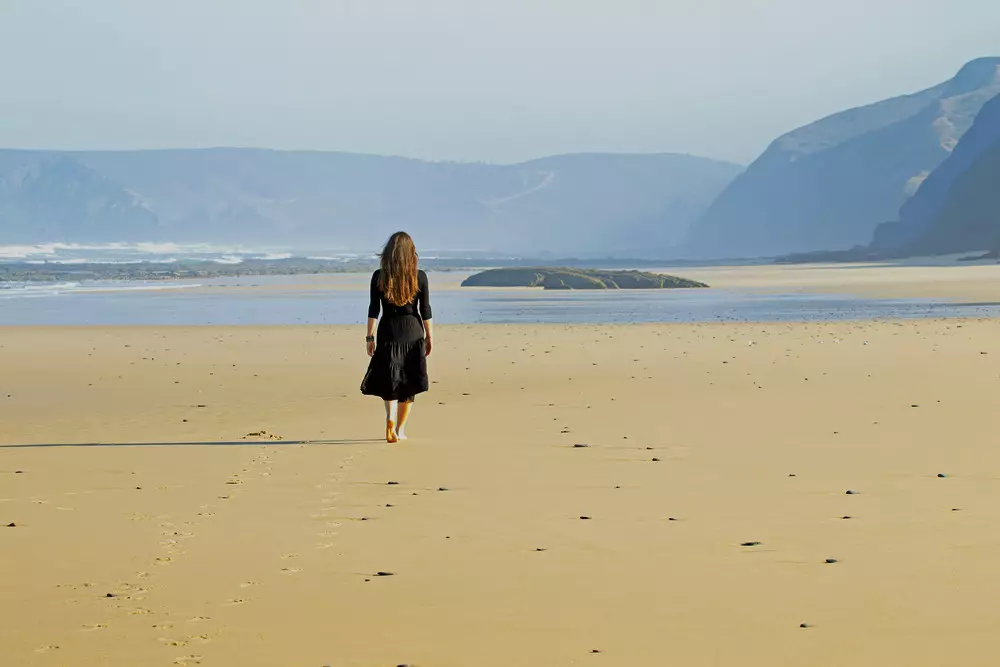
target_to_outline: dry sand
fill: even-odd
[[[995,664],[1000,592],[1000,448],[996,447],[1000,388],[1000,321],[916,321],[878,323],[594,326],[440,326],[431,366],[433,390],[417,399],[409,442],[380,443],[381,404],[357,392],[366,361],[358,328],[4,328],[0,334],[0,665],[77,667],[193,664],[272,667],[656,665],[973,666]],[[243,436],[262,429],[283,436],[281,442]]]

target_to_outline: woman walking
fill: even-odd
[[[406,439],[405,428],[416,394],[427,391],[429,385],[426,367],[426,356],[430,355],[432,347],[432,316],[427,277],[424,271],[418,269],[418,258],[412,238],[406,232],[397,232],[391,236],[380,255],[380,268],[373,273],[371,281],[366,341],[370,363],[361,385],[362,394],[381,397],[386,405],[386,440],[391,443]]]

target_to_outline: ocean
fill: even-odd
[[[0,283],[0,325],[285,325],[362,324],[366,319],[369,274],[337,274],[322,276],[263,276],[175,282],[109,281],[50,283]],[[880,299],[828,294],[772,294],[716,289],[676,290],[545,291],[532,289],[459,288],[455,285],[467,274],[454,272],[430,273],[435,321],[442,324],[546,324],[696,322],[827,321],[941,317],[995,317],[1000,315],[1000,304],[965,304],[923,299]],[[435,283],[449,287],[435,290]]]

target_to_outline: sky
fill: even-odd
[[[0,147],[64,149],[120,149],[231,146],[352,151],[442,160],[514,162],[546,155],[577,152],[676,152],[749,163],[778,135],[839,110],[926,88],[951,77],[966,60],[1000,53],[1000,2],[989,0],[378,0],[0,0]]]

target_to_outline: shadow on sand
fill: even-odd
[[[96,443],[41,443],[19,444],[0,444],[0,449],[17,448],[102,447],[161,447],[184,446],[206,447],[223,446],[276,446],[299,445],[355,445],[360,444],[383,443],[385,439],[319,439],[315,440],[272,440],[202,441],[180,442],[118,442]]]

